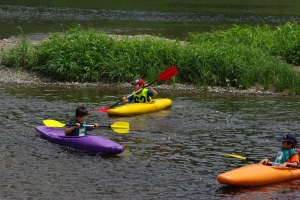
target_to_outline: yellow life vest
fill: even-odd
[[[134,94],[133,99],[134,103],[142,103],[151,102],[152,100],[153,99],[149,96],[148,95],[148,89],[144,88],[139,94]],[[135,92],[134,90],[133,93]]]

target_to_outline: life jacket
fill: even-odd
[[[292,150],[295,150],[298,154],[300,159],[300,149],[293,148],[295,149]],[[287,161],[287,162],[291,162],[290,157]]]
[[[86,125],[87,124],[86,121],[84,121],[79,128],[74,129],[71,134],[68,135],[71,136],[82,136],[87,134],[87,127],[82,125]],[[75,124],[77,123],[76,120],[73,120],[69,123],[71,124]]]
[[[134,94],[133,99],[134,103],[142,103],[151,102],[152,100],[153,99],[149,96],[148,95],[148,89],[144,88],[139,94]],[[134,90],[133,93],[135,92]]]
[[[289,158],[294,155],[297,154],[298,154],[298,152],[294,150],[290,149],[281,148],[278,152],[276,156],[273,159],[274,164],[272,165],[276,165],[276,163],[279,164],[277,163],[281,163],[281,164],[285,162],[288,162]]]

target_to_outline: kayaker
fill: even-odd
[[[153,96],[157,96],[158,95],[157,91],[152,88],[151,86],[147,85],[146,84],[143,79],[138,79],[131,83],[134,87],[133,95],[127,98],[126,96],[123,97],[123,101],[127,103],[130,102],[138,103],[142,103],[151,102]],[[137,90],[142,90],[140,91],[136,93]]]
[[[73,126],[67,126],[67,128],[65,130],[65,135],[70,136],[78,136],[87,135],[87,131],[91,131],[95,129],[93,128],[100,126],[96,123],[95,122],[94,127],[87,127],[83,125],[87,124],[86,121],[88,113],[87,109],[84,107],[78,107],[76,110],[75,115],[75,119],[72,120],[68,123],[71,124],[76,124]]]
[[[280,163],[279,167],[284,168],[282,167],[297,166],[299,163],[299,155],[297,151],[295,149],[294,151],[296,144],[297,146],[297,140],[294,134],[286,134],[285,136],[279,137],[276,139],[281,142],[282,142],[282,147],[278,152],[276,156],[272,159],[272,161],[266,158],[260,161],[261,164],[266,164],[266,165],[270,162],[274,162],[273,166],[274,165],[278,165],[276,164]]]

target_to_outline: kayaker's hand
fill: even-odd
[[[80,123],[77,123],[75,124],[67,127],[69,128],[66,128],[65,133],[67,135],[71,135],[73,130],[79,128],[81,124]]]
[[[126,96],[125,95],[123,98],[123,102],[126,102],[127,104],[128,100]]]
[[[97,127],[99,127],[98,123],[95,123],[94,125],[95,129]]]
[[[282,168],[287,167],[288,163],[286,162],[284,163],[283,163],[277,166],[280,168]]]
[[[78,128],[82,125],[79,123],[77,123],[72,127],[75,128],[73,129]]]
[[[150,89],[148,90],[153,90],[152,86],[151,86],[147,84],[146,85],[145,83],[144,88]]]
[[[291,163],[287,162],[283,163],[277,166],[281,168],[288,167],[297,167],[298,165],[298,163],[296,162]]]
[[[266,159],[261,160],[260,163],[260,164],[269,165],[267,164],[271,161],[270,160],[266,158]]]

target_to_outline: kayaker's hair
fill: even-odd
[[[292,144],[292,148],[295,148],[295,145],[293,141],[287,141],[287,144],[290,144],[288,145]]]
[[[87,116],[88,114],[88,110],[84,107],[78,107],[76,110],[75,117]]]

